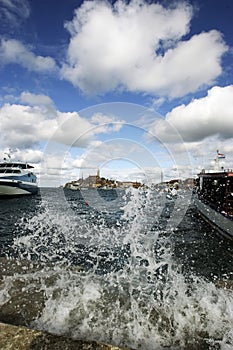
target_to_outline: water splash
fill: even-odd
[[[143,350],[174,349],[218,349],[227,350],[232,349],[233,299],[232,289],[216,288],[216,285],[192,274],[188,276],[183,274],[173,255],[171,239],[172,228],[167,225],[167,218],[172,202],[167,203],[164,194],[155,191],[127,190],[123,199],[122,215],[112,215],[112,219],[91,208],[84,208],[76,203],[69,213],[59,210],[59,206],[51,208],[44,203],[38,215],[19,225],[19,229],[23,234],[15,239],[14,250],[20,258],[39,262],[41,267],[39,280],[32,271],[30,276],[25,273],[24,277],[43,291],[44,300],[43,307],[38,317],[31,322],[32,326],[44,330],[77,338],[97,340]],[[8,298],[9,286],[4,289],[3,299]]]

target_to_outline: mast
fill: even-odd
[[[219,160],[218,153],[219,155],[219,150],[217,150],[217,154],[215,160],[215,169],[213,170],[219,171]]]
[[[161,169],[161,185],[163,182],[163,171]]]
[[[217,154],[215,160],[215,170],[219,171],[220,170],[219,167],[219,159],[225,159],[225,155],[221,153],[220,154],[218,149],[217,152]],[[222,165],[221,169],[223,170],[224,168]]]

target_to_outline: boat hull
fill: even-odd
[[[226,217],[209,206],[205,204],[196,197],[195,196],[194,201],[194,202],[198,210],[204,219],[213,227],[218,231],[218,233],[227,238],[233,240],[233,220],[230,220],[232,219]]]
[[[0,197],[10,197],[28,195],[37,194],[38,192],[38,186],[35,184],[19,181],[11,180],[13,181],[5,180],[0,180]]]

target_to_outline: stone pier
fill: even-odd
[[[121,348],[114,346],[106,344],[93,341],[75,340],[66,337],[53,335],[51,334],[36,330],[33,330],[25,327],[9,325],[9,324],[0,323],[0,349],[3,350],[130,350],[125,348]]]

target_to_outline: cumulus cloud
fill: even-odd
[[[192,165],[193,170],[192,172],[193,176],[194,176],[203,169],[212,169],[212,170],[216,169],[216,164],[215,160],[218,149],[220,153],[224,153],[227,159],[220,160],[220,166],[224,166],[227,169],[232,168],[233,160],[233,138],[225,139],[220,138],[217,134],[206,138],[200,141],[190,142],[186,142],[182,145],[174,145],[174,149],[179,153],[185,147],[189,153]],[[191,177],[191,171],[190,174]]]
[[[202,98],[193,100],[187,105],[180,105],[167,114],[165,120],[157,120],[151,128],[151,133],[155,135],[162,135],[165,140],[174,141],[174,127],[178,132],[185,142],[192,142],[199,141],[212,136],[217,135],[223,139],[233,138],[233,85],[229,86],[223,87],[216,86],[209,90],[206,96]]]
[[[28,92],[21,93],[21,100],[25,102],[30,102],[31,105],[15,104],[4,104],[0,110],[0,127],[1,131],[0,140],[0,146],[4,147],[21,148],[31,148],[43,142],[53,142],[58,143],[72,147],[87,147],[100,134],[119,130],[122,124],[120,122],[116,122],[115,118],[111,118],[103,115],[93,116],[93,119],[82,118],[77,112],[61,112],[55,109],[50,98],[46,96],[32,94]]]
[[[134,172],[134,180],[139,179],[136,174],[140,174],[140,179],[145,178],[148,182],[151,178],[155,179],[156,174],[154,170],[160,168],[159,163],[154,153],[142,143],[136,142],[135,140],[123,138],[113,138],[115,139],[110,139],[96,145],[88,148],[83,155],[73,162],[73,166],[80,169],[85,173],[87,169],[96,171],[97,168],[101,169],[101,173],[110,174],[114,178],[113,174],[119,174],[121,171],[121,176],[117,179],[129,177],[129,169],[131,169],[131,176]]]
[[[20,160],[24,162],[35,163],[39,163],[42,161],[43,157],[43,152],[40,150],[36,150],[30,149],[24,150],[16,149],[13,156],[15,160]]]
[[[54,105],[52,100],[48,96],[41,94],[35,94],[28,92],[22,92],[20,96],[21,103],[22,102],[28,104],[32,106],[44,106],[53,107]]]
[[[103,132],[105,133],[108,129],[108,132],[116,132],[120,130],[125,122],[121,119],[118,119],[114,116],[109,116],[102,113],[95,113],[91,118],[91,122],[98,126],[99,133],[101,132],[101,128],[103,128]]]
[[[0,122],[1,134],[0,139],[1,145],[10,147],[15,148],[29,148],[35,146],[39,141],[43,141],[51,136],[51,132],[55,131],[56,125],[55,120],[47,120],[46,114],[38,107],[33,107],[16,104],[5,104],[0,110]]]
[[[201,33],[192,37],[188,40],[182,41],[183,37],[189,33],[190,22],[192,17],[192,7],[186,3],[178,3],[171,8],[166,8],[157,3],[147,3],[142,0],[133,0],[127,4],[122,1],[116,1],[113,6],[104,1],[85,1],[75,12],[73,20],[65,24],[71,36],[67,54],[67,62],[63,66],[61,72],[63,78],[69,80],[72,84],[88,94],[102,94],[112,90],[119,89],[137,92],[143,92],[163,96],[168,96],[172,98],[182,96],[195,91],[203,85],[212,83],[221,72],[221,56],[228,50],[220,33],[215,30],[205,33]]]
[[[30,6],[28,0],[0,0],[0,20],[2,25],[6,24],[8,26],[16,27],[20,25],[22,21],[28,18],[30,14]]]
[[[38,56],[33,53],[30,48],[29,48],[19,41],[12,39],[7,40],[2,38],[0,46],[0,62],[2,65],[11,64],[9,63],[19,64],[28,70],[43,73],[48,73],[57,69],[56,64],[53,58],[49,57]]]

